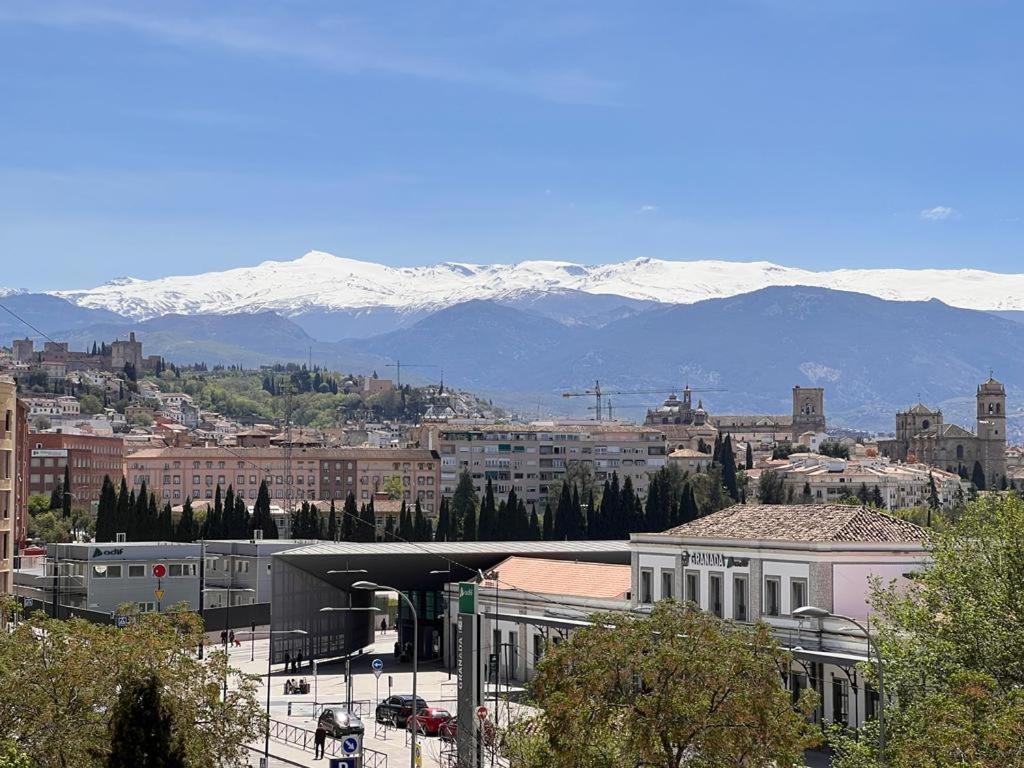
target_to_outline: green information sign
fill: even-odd
[[[459,613],[472,614],[476,614],[476,584],[472,582],[463,582],[459,584]]]

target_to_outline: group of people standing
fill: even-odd
[[[302,652],[298,652],[294,658],[286,651],[284,655],[284,671],[288,672],[289,671],[297,672],[302,668],[304,659]]]

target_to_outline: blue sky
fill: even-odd
[[[311,249],[394,264],[546,258],[594,263],[642,257],[764,259],[811,268],[890,266],[980,267],[999,271],[1023,271],[1024,191],[1021,6],[1011,2],[761,0],[757,2],[385,2],[49,2],[7,0],[0,13],[0,285],[39,289],[88,286],[119,275],[152,277],[294,258]]]

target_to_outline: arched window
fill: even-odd
[[[996,414],[1002,413],[1001,412],[1001,404],[996,402],[995,406],[996,410]]]
[[[994,404],[989,402],[988,407],[988,412],[990,415],[994,413]]]
[[[930,420],[926,419],[924,419],[922,423],[922,428],[926,430],[930,427]]]
[[[962,444],[958,444],[956,448],[956,456],[958,460],[963,460],[964,456],[964,449]]]

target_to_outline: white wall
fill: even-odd
[[[843,614],[859,619],[868,616],[868,606],[866,601],[870,591],[869,581],[871,576],[878,576],[885,582],[895,579],[902,588],[909,583],[902,575],[914,569],[911,564],[835,564],[833,568],[833,612]]]

